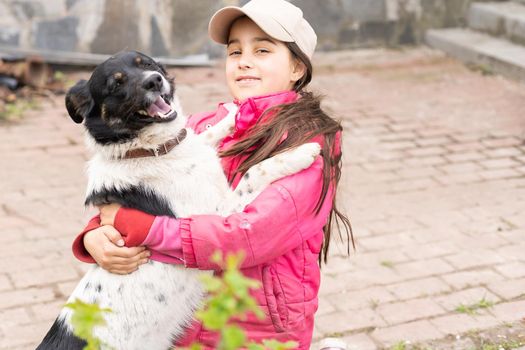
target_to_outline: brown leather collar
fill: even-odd
[[[157,146],[156,150],[140,148],[131,150],[126,152],[122,159],[128,159],[146,157],[155,157],[164,155],[168,153],[181,142],[184,140],[187,135],[187,130],[183,128],[175,138],[169,140],[163,144]]]

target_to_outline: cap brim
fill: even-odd
[[[281,41],[290,42],[295,41],[292,37],[282,26],[272,19],[258,13],[251,13],[239,7],[229,6],[217,11],[212,17],[209,23],[208,30],[210,38],[216,42],[222,44],[227,44],[230,30],[232,25],[235,20],[243,16],[247,16],[252,20],[267,34],[271,37]]]

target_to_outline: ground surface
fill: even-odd
[[[314,336],[316,340],[329,335],[341,337],[347,341],[350,349],[369,350],[386,348],[481,349],[488,344],[517,348],[524,335],[525,295],[525,85],[494,76],[484,76],[434,51],[415,49],[403,51],[370,50],[335,53],[317,56],[314,89],[326,95],[325,107],[344,123],[344,174],[338,199],[352,220],[357,249],[347,259],[341,244],[335,244],[328,266],[324,266],[319,308]],[[72,239],[90,216],[82,207],[85,178],[82,170],[88,156],[83,146],[82,129],[68,118],[63,105],[63,95],[54,99],[40,101],[41,110],[28,112],[20,123],[0,125],[0,341],[0,349],[33,349],[46,332],[86,267],[73,258],[70,249]],[[213,109],[217,102],[227,99],[221,68],[177,70],[179,92],[187,112]]]

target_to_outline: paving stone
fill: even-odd
[[[2,274],[1,276],[0,274],[0,292],[3,291],[5,291],[13,289],[13,286],[7,275]]]
[[[445,334],[450,334],[455,335],[467,332],[474,329],[480,329],[493,327],[499,325],[501,322],[495,317],[491,315],[472,315],[472,316],[464,314],[454,314],[433,318],[429,320],[438,330]]]
[[[338,312],[321,316],[316,318],[316,323],[317,327],[322,333],[327,334],[340,333],[360,330],[372,327],[385,326],[386,324],[383,320],[377,313],[370,309],[360,309],[351,313],[345,312]]]
[[[51,326],[48,322],[32,322],[31,324],[25,325],[1,325],[0,328],[4,334],[8,334],[10,336],[6,336],[1,339],[0,345],[8,349],[23,345],[34,345],[33,348],[40,343]]]
[[[371,334],[372,338],[388,346],[403,341],[407,341],[414,342],[427,340],[441,338],[444,334],[440,331],[431,323],[427,320],[423,320],[419,321],[411,322],[400,325],[375,329]]]
[[[56,266],[34,270],[18,271],[15,273],[11,273],[10,276],[14,284],[18,288],[24,288],[32,286],[45,285],[60,282],[75,280],[79,278],[77,271],[73,267],[65,265],[67,266]]]
[[[49,323],[50,327],[66,303],[67,299],[62,299],[64,300],[60,300],[46,303],[38,304],[31,306],[31,311],[34,316],[35,320]]]
[[[519,156],[523,154],[523,152],[517,148],[513,147],[509,147],[505,148],[499,148],[491,149],[483,151],[483,153],[487,155],[491,158],[499,158],[506,157]]]
[[[498,320],[506,322],[512,322],[522,320],[525,316],[525,300],[520,300],[518,301],[514,301],[498,304],[492,307],[490,311]]]
[[[488,284],[492,282],[504,280],[504,276],[489,269],[479,269],[475,270],[469,271],[464,271],[447,274],[441,276],[441,278],[454,288],[454,289],[459,290],[467,288],[480,286]]]
[[[431,176],[440,176],[441,172],[437,169],[429,166],[430,167],[408,168],[400,169],[395,172],[403,179],[412,179]]]
[[[437,275],[453,271],[454,269],[452,266],[440,258],[435,258],[425,261],[418,261],[395,265],[395,269],[403,278],[408,279],[412,279]]]
[[[484,159],[485,157],[482,153],[478,152],[470,151],[472,152],[466,152],[456,153],[446,154],[443,156],[451,162],[464,162],[477,160]]]
[[[410,165],[415,165],[419,166],[432,165],[446,164],[448,162],[447,161],[444,157],[440,156],[432,156],[428,157],[408,158],[406,158],[402,160],[405,164]]]
[[[337,309],[341,311],[361,309],[368,307],[374,308],[378,305],[396,300],[396,298],[387,290],[383,287],[372,287],[361,290],[351,291],[344,293],[330,295],[328,299],[331,304]]]
[[[0,309],[6,309],[11,307],[24,305],[28,305],[40,302],[44,302],[53,300],[55,296],[53,291],[51,288],[39,287],[38,288],[20,289],[14,291],[0,292]]]
[[[507,168],[515,167],[519,165],[519,162],[516,161],[509,158],[495,158],[497,159],[492,159],[480,161],[479,164],[488,169]]]
[[[449,174],[437,176],[435,178],[438,183],[448,186],[448,185],[461,184],[483,181],[483,177],[476,173],[455,173],[453,174]]]
[[[403,300],[425,297],[445,293],[451,291],[451,287],[444,282],[440,279],[436,277],[429,277],[431,278],[426,278],[408,281],[389,285],[387,289],[395,295],[398,299]]]
[[[375,350],[379,349],[377,345],[374,342],[367,334],[363,333],[359,333],[351,336],[343,337],[342,339],[347,345],[347,350]]]
[[[450,174],[465,173],[475,172],[482,169],[482,167],[478,164],[474,162],[464,162],[460,163],[456,163],[441,165],[439,168],[446,173]]]
[[[505,262],[505,257],[501,256],[493,251],[487,250],[478,250],[476,251],[467,251],[463,252],[453,255],[444,257],[443,259],[450,263],[457,269],[466,269],[475,267],[490,266],[496,264]]]
[[[497,302],[501,299],[495,295],[485,288],[481,287],[477,287],[463,290],[445,295],[439,296],[434,299],[437,303],[449,311],[455,311],[460,305],[469,306],[477,304],[482,300],[485,300],[491,302]]]
[[[522,144],[524,142],[518,137],[511,136],[509,137],[496,138],[486,139],[482,140],[482,144],[488,146],[486,147],[495,148],[504,148],[510,146],[518,146]]]
[[[415,299],[399,302],[384,304],[378,306],[376,310],[389,325],[393,325],[444,314],[446,310],[430,299],[422,298],[420,299]]]
[[[414,237],[414,241],[419,243],[403,247],[401,251],[414,260],[423,260],[445,256],[453,254],[457,252],[459,248],[453,243],[449,241],[436,241],[434,240],[441,230],[429,230],[426,232],[413,232],[411,237]]]
[[[513,169],[493,169],[489,170],[485,170],[481,172],[480,171],[480,176],[486,180],[501,179],[516,177],[520,177],[521,175],[522,174],[518,171]]]
[[[494,268],[500,273],[504,276],[510,278],[514,278],[525,277],[525,263],[523,262],[513,262],[509,263],[495,266]]]
[[[487,287],[490,291],[506,300],[525,297],[525,278],[521,278],[519,279],[515,279],[496,282],[488,284]]]
[[[411,156],[417,157],[422,156],[431,156],[442,155],[448,152],[443,147],[439,147],[435,146],[433,147],[424,147],[408,150],[407,153]]]
[[[8,326],[13,325],[27,324],[31,322],[32,318],[25,307],[19,307],[15,308],[5,309],[0,310],[0,318],[2,321],[2,325]]]
[[[445,145],[444,147],[448,150],[454,153],[468,152],[477,151],[481,150],[485,148],[483,144],[477,140],[476,136],[476,140],[468,142],[453,143]],[[453,139],[456,136],[452,136]]]

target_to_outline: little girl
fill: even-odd
[[[318,302],[321,259],[326,262],[331,232],[332,221],[342,222],[348,237],[351,232],[349,220],[336,209],[335,196],[341,170],[340,133],[343,128],[320,109],[320,100],[305,89],[312,77],[311,59],[316,43],[316,35],[299,8],[284,0],[252,0],[242,7],[227,7],[218,11],[209,22],[209,34],[214,41],[227,45],[226,76],[228,87],[239,109],[233,134],[224,139],[219,149],[224,170],[233,188],[251,166],[282,151],[314,140],[322,145],[322,153],[309,168],[275,182],[262,192],[243,212],[224,217],[216,215],[198,215],[186,218],[155,217],[145,213],[113,204],[102,207],[100,217],[94,218],[74,242],[73,251],[81,261],[95,262],[112,273],[131,273],[148,260],[148,256],[160,261],[184,264],[188,268],[215,270],[220,268],[209,260],[216,250],[226,253],[244,250],[246,257],[241,269],[245,276],[261,281],[262,288],[252,293],[268,317],[261,320],[252,315],[238,322],[245,330],[249,339],[255,341],[272,338],[281,341],[295,340],[301,349],[309,349]],[[212,348],[217,347],[217,335],[202,328],[196,321],[177,345],[189,345],[193,340]],[[187,125],[198,133],[220,121],[228,112],[221,103],[215,112],[193,115]]]

